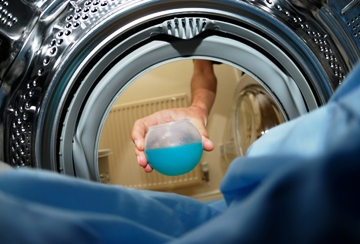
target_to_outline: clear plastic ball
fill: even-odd
[[[153,169],[164,175],[173,176],[181,175],[189,172],[197,166],[202,156],[203,149],[202,142],[202,138],[200,133],[195,126],[191,123],[189,119],[183,119],[185,120],[176,121],[150,127],[145,137],[145,154],[149,163]]]

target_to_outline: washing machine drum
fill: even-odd
[[[343,0],[315,1],[227,0],[223,1],[183,0],[160,1],[154,0],[80,0],[76,1],[60,0],[53,1],[35,0],[0,1],[0,160],[16,167],[37,167],[92,180],[99,180],[97,153],[100,132],[109,109],[116,99],[136,77],[162,64],[176,60],[200,58],[213,60],[234,66],[255,78],[280,109],[281,116],[286,120],[290,120],[325,103],[340,84],[359,58],[360,34],[359,19],[360,7],[357,1]]]

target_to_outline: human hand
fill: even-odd
[[[207,132],[205,128],[207,123],[207,112],[203,109],[199,107],[195,106],[191,106],[186,108],[178,108],[162,110],[141,119],[137,120],[134,124],[132,132],[132,139],[135,145],[135,152],[137,159],[139,165],[144,168],[145,172],[150,172],[154,169],[149,165],[144,152],[144,146],[145,136],[148,131],[150,126],[158,125],[169,122],[181,120],[186,118],[190,120],[195,126],[199,131],[202,137],[202,142],[204,150],[209,151],[213,150],[214,146],[213,142],[209,140]]]

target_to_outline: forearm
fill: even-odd
[[[203,111],[206,121],[215,100],[216,95],[217,83],[217,79],[214,73],[212,62],[207,60],[194,60],[194,71],[191,82],[192,100],[191,105],[199,108]]]

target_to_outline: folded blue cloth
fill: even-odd
[[[129,189],[118,186],[103,185],[39,170],[23,169],[8,171],[0,174],[0,243],[176,243],[353,243],[360,243],[360,63],[326,105],[310,113],[272,129],[252,145],[246,157],[235,159],[230,166],[221,184],[221,190],[224,195],[225,200],[208,203],[202,203],[193,199],[175,194]]]

